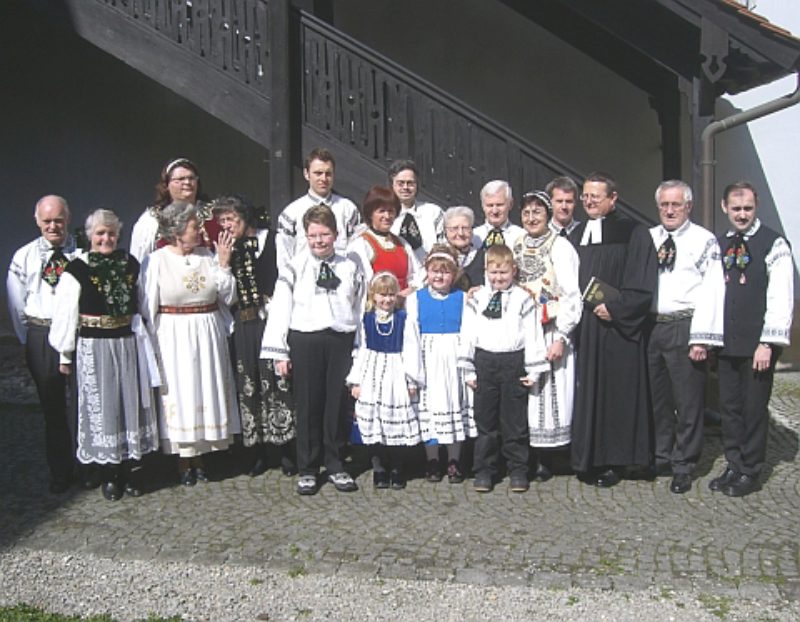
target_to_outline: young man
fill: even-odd
[[[435,243],[443,239],[443,209],[436,204],[417,201],[419,178],[417,167],[412,160],[397,160],[390,165],[389,172],[389,178],[393,191],[400,203],[400,211],[391,228],[391,232],[408,242],[420,263],[424,263],[427,254]]]
[[[749,182],[737,182],[725,188],[721,208],[730,222],[730,230],[719,238],[726,284],[724,318],[724,348],[719,352],[718,363],[723,444],[727,465],[722,474],[710,482],[709,488],[732,497],[744,496],[760,489],[760,476],[765,460],[769,417],[768,406],[773,384],[774,368],[783,346],[788,346],[793,312],[793,271],[791,250],[786,240],[774,231],[764,226],[757,217],[758,197],[754,187]]]
[[[59,354],[50,346],[48,339],[55,301],[55,289],[67,264],[76,254],[75,240],[68,233],[70,214],[66,199],[50,194],[37,201],[34,216],[42,235],[14,253],[7,277],[7,291],[10,316],[18,339],[25,347],[27,364],[36,385],[45,420],[46,455],[50,477],[50,493],[58,494],[66,492],[72,482],[75,463],[74,440],[68,424],[67,377],[59,373]]]
[[[510,491],[520,493],[529,489],[528,469],[529,445],[527,412],[528,390],[540,373],[549,370],[540,320],[533,299],[526,291],[514,283],[516,268],[512,252],[506,245],[498,244],[486,249],[486,286],[480,287],[466,306],[462,327],[462,340],[459,364],[466,372],[466,382],[474,391],[474,417],[478,433],[474,450],[475,490],[482,493],[492,491],[498,471],[498,445],[506,461],[510,478]]]
[[[650,229],[658,261],[658,287],[652,308],[654,323],[648,345],[648,357],[654,426],[656,474],[672,473],[671,492],[682,495],[691,489],[693,472],[703,447],[703,421],[708,349],[723,346],[723,315],[725,287],[717,240],[711,232],[691,222],[692,196],[691,188],[682,181],[671,180],[660,183],[655,194],[660,224]]]
[[[276,373],[282,377],[292,375],[296,417],[297,464],[300,475],[296,491],[302,495],[314,495],[318,489],[317,478],[320,466],[326,466],[329,480],[341,493],[357,490],[357,485],[345,470],[339,452],[344,439],[346,404],[348,397],[345,381],[351,366],[355,334],[360,320],[364,289],[363,275],[355,262],[336,252],[337,224],[332,210],[323,204],[309,209],[303,217],[303,226],[306,232],[307,248],[295,256],[287,266],[281,269],[271,304],[260,357],[274,360]]]
[[[550,197],[552,208],[552,216],[549,222],[550,229],[559,236],[566,237],[581,223],[573,217],[578,195],[578,186],[570,177],[561,176],[555,178],[547,184],[545,190]]]
[[[277,224],[276,249],[278,269],[285,267],[295,255],[307,247],[306,238],[302,230],[303,216],[311,207],[322,204],[328,206],[334,214],[338,232],[334,247],[338,250],[343,251],[354,234],[360,220],[359,210],[353,202],[334,193],[333,188],[335,173],[335,163],[333,155],[327,150],[322,148],[316,148],[309,153],[304,162],[304,176],[308,184],[308,192],[289,204],[280,214]]]

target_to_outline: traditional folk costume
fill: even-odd
[[[535,379],[537,374],[548,370],[540,321],[533,300],[527,292],[518,286],[513,285],[504,291],[494,291],[484,286],[477,290],[465,309],[459,365],[466,371],[467,380],[475,379],[478,385],[474,395],[474,416],[478,434],[475,446],[474,468],[476,475],[493,480],[497,474],[498,449],[500,444],[511,477],[527,480],[528,458],[527,388],[520,381],[524,376]]]
[[[303,226],[303,217],[310,208],[319,205],[325,205],[331,209],[335,217],[337,226],[337,237],[334,245],[337,252],[343,252],[354,237],[360,222],[360,214],[356,205],[350,200],[333,193],[325,197],[321,197],[310,191],[286,206],[279,216],[277,223],[276,239],[277,261],[279,271],[285,268],[295,255],[299,254],[308,248],[307,242]]]
[[[473,246],[477,248],[483,247],[484,248],[497,244],[503,244],[508,247],[512,248],[517,239],[521,236],[525,234],[525,230],[521,227],[507,220],[501,227],[494,227],[488,223],[484,223],[473,229]]]
[[[719,237],[726,283],[724,319],[724,346],[718,356],[723,445],[728,467],[734,474],[757,478],[764,467],[769,419],[768,404],[772,389],[775,366],[783,346],[789,346],[793,309],[793,269],[791,249],[785,239],[756,220],[745,234],[731,232]],[[772,353],[769,369],[757,372],[753,370],[753,356],[759,344],[769,344]]]
[[[605,217],[583,223],[570,235],[579,255],[579,288],[584,291],[592,277],[597,277],[620,292],[620,298],[605,303],[612,319],[608,322],[598,318],[590,307],[585,306],[577,333],[577,386],[572,428],[572,466],[576,472],[585,473],[604,467],[634,465],[647,466],[651,460],[648,394],[646,370],[646,329],[653,296],[657,286],[657,265],[655,252],[648,229],[613,210]]]
[[[519,283],[531,296],[540,311],[539,316],[543,326],[545,349],[560,338],[564,345],[564,354],[559,360],[549,363],[550,369],[539,376],[535,384],[530,390],[528,402],[528,414],[530,445],[534,447],[558,447],[570,443],[575,381],[575,351],[572,334],[580,321],[582,310],[581,292],[578,286],[579,259],[574,247],[566,240],[549,230],[538,239],[526,234],[518,239],[513,248],[514,255],[519,271]]]
[[[399,282],[401,291],[405,289],[410,285],[415,286],[421,285],[424,273],[416,256],[408,243],[391,233],[381,234],[369,228],[365,230],[351,242],[347,251],[355,256],[364,275],[365,282],[369,283],[374,275],[381,271],[389,272],[395,276]]]
[[[144,258],[158,248],[165,246],[166,242],[159,237],[158,215],[160,208],[152,205],[145,210],[134,225],[131,233],[130,252],[140,263],[144,263]],[[213,216],[212,205],[198,200],[195,204],[202,243],[206,247],[212,249],[214,244],[217,240],[221,229]]]
[[[473,244],[464,252],[458,249],[455,249],[458,255],[458,264],[461,269],[458,279],[454,282],[453,286],[467,293],[471,288],[484,284],[485,280],[485,249],[480,243],[476,246],[473,238]]]
[[[69,263],[58,285],[56,295],[56,311],[50,333],[50,344],[59,352],[62,365],[76,363],[75,372],[79,389],[78,400],[77,457],[81,463],[119,464],[127,460],[139,460],[144,454],[158,449],[158,429],[152,387],[161,384],[150,338],[143,326],[137,311],[137,285],[140,267],[138,261],[121,249],[107,255],[94,252],[82,254]]]
[[[563,226],[557,222],[552,216],[548,223],[548,228],[555,234],[561,237],[568,238],[571,233],[580,225],[580,221],[573,219],[567,226]]]
[[[692,344],[719,347],[723,345],[724,281],[718,241],[710,232],[688,220],[674,231],[668,231],[661,225],[651,228],[650,232],[658,260],[658,287],[652,308],[654,323],[648,345],[648,366],[653,407],[655,469],[660,473],[670,468],[673,474],[692,474],[701,454],[703,442],[703,422],[707,368],[706,361],[692,361],[688,355]]]
[[[419,402],[419,418],[422,440],[426,442],[434,441],[439,445],[447,445],[476,437],[477,433],[472,411],[471,390],[466,385],[463,370],[457,366],[466,296],[462,290],[454,290],[444,296],[427,287],[412,294],[407,301],[408,321],[418,325],[421,339],[422,363],[426,379],[430,379],[420,391]]]
[[[236,300],[235,280],[229,269],[220,267],[208,249],[199,247],[186,256],[180,255],[165,247],[150,253],[144,265],[142,312],[155,330],[164,373],[164,386],[161,395],[160,426],[162,448],[165,453],[179,454],[181,458],[191,458],[211,451],[227,449],[241,429],[227,338],[232,326],[232,320],[228,306]]]
[[[49,471],[51,487],[58,491],[65,491],[71,481],[75,462],[74,437],[74,400],[71,410],[66,397],[75,393],[74,375],[67,377],[59,372],[59,354],[49,343],[48,338],[55,307],[55,290],[65,268],[76,255],[75,241],[70,235],[66,238],[62,247],[55,247],[41,236],[16,251],[10,265],[7,278],[7,299],[11,321],[18,339],[25,347],[25,361],[36,385],[45,423],[45,453]]]
[[[280,268],[263,342],[260,357],[276,361],[289,360],[292,364],[293,393],[296,411],[296,435],[298,468],[301,476],[316,476],[322,464],[333,474],[342,473],[344,468],[340,453],[347,427],[346,408],[348,397],[345,380],[352,364],[352,352],[364,295],[364,277],[355,261],[335,253],[324,259],[315,258],[307,248],[294,257],[286,268]],[[313,494],[315,487],[301,494]]]
[[[442,208],[436,204],[424,202],[423,203],[415,202],[411,208],[402,207],[391,228],[391,232],[407,242],[410,246],[420,264],[424,263],[427,253],[431,250],[432,246],[443,239],[443,226],[444,214]]]
[[[273,359],[260,359],[261,345],[265,328],[269,302],[274,292],[277,273],[274,232],[261,229],[252,237],[242,238],[236,242],[231,259],[231,269],[236,281],[237,296],[238,300],[233,312],[234,320],[233,347],[237,389],[242,426],[243,444],[248,447],[264,444],[285,445],[295,437],[295,420],[291,395],[290,380],[275,375]]]
[[[359,346],[346,382],[360,387],[361,393],[355,405],[355,411],[362,440],[367,445],[378,444],[386,446],[412,446],[420,443],[420,429],[417,411],[417,400],[410,397],[409,387],[418,388],[426,384],[420,349],[420,338],[418,326],[408,319],[405,310],[397,310],[391,313],[375,310],[364,313]]]

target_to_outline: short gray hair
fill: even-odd
[[[41,204],[47,200],[59,202],[62,206],[66,217],[69,221],[71,215],[69,207],[67,200],[63,197],[58,195],[45,195],[38,200],[35,206],[34,213],[34,217],[38,219],[38,210]]]
[[[159,236],[170,243],[175,241],[178,237],[184,233],[189,222],[198,218],[197,210],[193,204],[179,201],[171,203],[158,212],[158,217],[159,231]]]
[[[90,213],[85,222],[85,231],[87,236],[91,238],[93,231],[99,226],[106,226],[114,229],[119,236],[122,228],[122,223],[115,213],[111,210],[100,208]]]
[[[444,212],[443,219],[444,226],[446,227],[450,221],[458,217],[465,217],[470,221],[470,226],[474,226],[474,221],[475,219],[473,210],[466,206],[454,206],[449,208]]]
[[[492,195],[504,191],[508,202],[513,204],[513,196],[510,184],[504,180],[492,180],[484,185],[480,192],[481,203],[487,195]]]
[[[664,181],[660,183],[655,192],[655,199],[657,206],[660,201],[660,194],[664,191],[676,188],[682,190],[684,203],[692,202],[693,198],[692,188],[686,183],[681,180],[673,180]]]

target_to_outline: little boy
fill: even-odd
[[[474,450],[475,490],[479,492],[491,492],[497,474],[498,434],[502,440],[502,452],[507,464],[511,491],[520,493],[528,490],[528,454],[529,448],[527,412],[528,388],[534,383],[537,374],[548,370],[542,331],[534,301],[526,291],[513,283],[517,269],[510,249],[503,244],[487,248],[485,260],[487,286],[479,287],[467,304],[462,331],[462,350],[458,365],[466,370],[468,385],[474,389],[474,416],[478,434]]]
[[[337,236],[336,220],[332,210],[323,204],[309,209],[302,218],[308,247],[296,255],[280,271],[262,343],[261,358],[274,359],[276,372],[283,377],[293,374],[293,386],[297,423],[297,458],[299,473],[297,492],[302,495],[314,495],[318,489],[317,477],[321,463],[327,468],[329,480],[339,492],[357,491],[357,485],[344,469],[339,453],[344,437],[347,395],[345,380],[351,366],[355,332],[360,318],[364,284],[362,272],[353,261],[335,252],[334,246]]]

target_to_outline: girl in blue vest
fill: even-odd
[[[475,438],[477,434],[472,412],[471,393],[464,380],[463,371],[458,368],[457,363],[462,317],[466,296],[464,292],[454,287],[459,271],[456,254],[448,245],[438,244],[432,248],[425,261],[427,286],[410,296],[407,302],[408,319],[419,325],[423,365],[427,382],[420,392],[419,415],[421,434],[425,444],[427,461],[426,478],[432,482],[439,482],[444,475],[439,462],[439,446],[444,445],[447,450],[448,463],[446,469],[449,483],[460,483],[465,479],[460,466],[462,443],[468,438]]]
[[[376,488],[391,488],[397,490],[405,488],[406,480],[403,470],[403,447],[417,445],[420,441],[417,401],[419,389],[424,383],[417,324],[407,321],[406,311],[397,308],[400,287],[397,278],[389,272],[379,272],[370,280],[366,310],[359,333],[359,344],[347,382],[356,401],[355,414],[363,444],[369,445],[373,470],[373,483]]]

